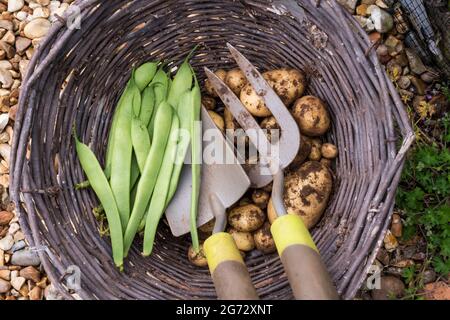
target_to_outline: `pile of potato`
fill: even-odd
[[[332,189],[333,180],[331,172],[331,163],[338,155],[338,150],[336,146],[324,141],[324,136],[330,128],[331,121],[326,104],[318,98],[310,95],[303,95],[306,88],[306,77],[301,71],[293,69],[283,68],[265,72],[263,76],[276,92],[286,106],[290,110],[298,125],[301,133],[301,144],[299,152],[296,158],[285,172],[285,182],[284,201],[289,214],[296,214],[301,217],[309,229],[313,228],[318,222],[326,208]],[[275,244],[270,231],[270,226],[277,217],[271,202],[271,185],[260,189],[252,190],[233,207],[228,210],[228,226],[227,230],[232,236],[242,254],[256,249],[266,254],[276,252]],[[279,129],[280,127],[262,99],[247,81],[243,73],[238,69],[227,71],[220,69],[214,73],[225,82],[240,99],[249,112],[257,119],[263,129]],[[227,109],[218,107],[217,95],[207,79],[204,86],[207,94],[202,97],[202,101],[218,128],[222,130],[239,128],[239,125]],[[197,254],[190,247],[188,257],[194,265],[202,267],[207,266],[207,262],[202,250]],[[214,225],[214,220],[199,228],[201,236],[205,239],[210,236]],[[223,112],[216,111],[222,108]]]

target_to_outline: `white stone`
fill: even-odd
[[[10,283],[15,290],[19,291],[25,283],[26,281],[26,279],[22,277],[17,277],[13,279],[12,279]]]
[[[50,10],[46,7],[38,7],[40,8],[36,8],[33,12],[33,18],[48,18],[50,15]]]
[[[8,3],[8,11],[10,12],[14,12],[18,11],[22,9],[24,5],[24,0],[9,0]]]
[[[390,31],[393,28],[394,24],[393,17],[387,12],[375,6],[372,10],[371,8],[371,14],[370,18],[372,21],[374,25],[376,30],[381,33],[385,33]]]
[[[16,18],[20,21],[22,21],[26,20],[27,16],[28,18],[28,13],[23,11],[21,11],[16,14]]]
[[[9,121],[9,117],[8,113],[4,113],[0,115],[0,133],[4,131],[5,128]]]
[[[11,70],[13,68],[11,62],[7,60],[0,60],[0,69],[9,70]]]
[[[25,26],[24,31],[25,36],[31,39],[34,39],[42,37],[46,35],[49,30],[51,26],[51,22],[46,19],[42,18],[38,18],[31,21]]]
[[[20,227],[18,223],[14,223],[10,224],[8,232],[9,234],[14,235],[20,228]]]
[[[37,8],[41,7],[41,5],[35,2],[30,2],[28,6],[31,8],[29,9],[33,9],[33,10]]]
[[[2,84],[2,88],[7,89],[11,88],[11,87],[13,83],[13,78],[11,74],[8,70],[0,69],[0,81]]]
[[[6,251],[10,250],[14,243],[14,240],[12,236],[8,234],[4,238],[0,240],[0,249],[4,251]]]

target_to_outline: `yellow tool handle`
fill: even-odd
[[[255,300],[259,299],[245,264],[232,236],[224,231],[213,235],[206,240],[203,246],[218,298],[221,300]]]
[[[296,215],[290,214],[278,217],[272,224],[271,229],[272,234],[295,298],[301,300],[333,300],[340,299],[338,295],[325,266],[322,261],[317,248],[308,230],[300,217]]]

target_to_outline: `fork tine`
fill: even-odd
[[[244,73],[247,79],[258,95],[262,97],[267,107],[271,111],[281,128],[281,135],[279,143],[280,165],[284,168],[288,166],[294,159],[298,152],[300,145],[300,134],[298,126],[291,114],[287,108],[276,93],[254,66],[234,47],[227,42],[227,46],[232,56],[240,68]]]

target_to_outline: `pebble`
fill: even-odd
[[[10,281],[11,277],[11,271],[9,270],[0,270],[0,279],[7,280],[5,281]]]
[[[36,286],[29,292],[29,294],[28,295],[30,300],[34,301],[37,300],[42,300],[42,289],[40,287]]]
[[[0,82],[2,83],[2,87],[6,89],[11,88],[11,87],[13,84],[13,78],[11,74],[8,70],[0,69]]]
[[[8,163],[10,162],[10,158],[11,146],[8,144],[0,144],[0,156]]]
[[[376,0],[375,4],[379,7],[384,9],[388,9],[388,7],[386,3],[384,1],[380,0]]]
[[[28,13],[24,11],[21,11],[16,14],[16,18],[20,21],[23,21],[27,19],[28,15]]]
[[[338,2],[346,8],[349,12],[354,13],[356,6],[358,1],[356,0],[338,0]]]
[[[428,300],[450,300],[450,285],[449,285],[443,281],[439,281],[439,282],[430,283],[426,285],[425,285],[424,289],[425,297]]]
[[[15,290],[19,291],[25,283],[26,281],[26,279],[22,277],[19,276],[17,277],[12,278],[10,282],[12,286]]]
[[[362,4],[356,7],[356,14],[360,16],[364,16],[368,15],[367,11],[368,7],[368,5],[366,4]]]
[[[15,243],[16,243],[22,240],[25,240],[25,236],[23,232],[20,230],[14,234],[14,239]]]
[[[38,283],[40,280],[40,273],[37,269],[32,266],[27,266],[29,267],[26,267],[21,270],[20,271],[20,276],[28,280],[32,280],[33,282]]]
[[[374,300],[388,300],[402,297],[404,293],[405,287],[404,283],[400,279],[396,277],[390,276],[382,276],[380,280],[380,289],[376,289],[372,290],[371,295]]]
[[[367,32],[371,32],[371,31],[375,30],[375,26],[372,21],[372,20],[369,19],[361,16],[354,16],[354,17],[358,22],[363,29]]]
[[[13,253],[11,260],[11,264],[13,265],[22,266],[39,266],[40,264],[40,260],[38,255],[34,252],[27,249],[17,251]]]
[[[388,230],[385,236],[384,241],[384,245],[385,249],[389,252],[393,252],[398,246],[398,242],[396,238],[391,232],[392,231]]]
[[[426,83],[421,79],[413,76],[410,76],[410,79],[412,84],[416,89],[417,90],[417,94],[422,95],[424,95],[427,87]]]
[[[4,266],[5,261],[3,260],[5,260],[4,257],[4,252],[1,248],[0,251],[0,266]]]
[[[4,251],[9,251],[12,247],[14,244],[14,240],[12,235],[9,234],[0,240],[0,249]]]
[[[20,54],[24,52],[25,52],[25,50],[29,48],[31,44],[31,40],[27,38],[23,37],[17,37],[15,45],[16,49],[16,51]]]
[[[388,52],[391,56],[395,56],[399,54],[404,48],[403,44],[400,40],[395,37],[391,35],[385,40],[384,45],[388,48]]]
[[[14,216],[14,214],[10,212],[6,211],[0,211],[0,226],[7,225],[8,225],[13,218]]]
[[[380,63],[384,64],[384,65],[388,63],[392,58],[389,54],[388,52],[388,48],[383,44],[379,45],[376,51]]]
[[[20,228],[20,227],[18,223],[12,223],[9,228],[8,233],[12,235],[16,234],[14,233],[17,232]]]
[[[391,227],[391,231],[394,236],[398,238],[401,238],[402,236],[403,225],[402,224],[401,217],[397,214],[394,213],[392,217]],[[406,89],[410,85],[410,81],[409,84],[405,87],[401,87],[404,89]],[[399,81],[403,78],[409,79],[408,77],[401,77]]]
[[[46,19],[42,18],[38,18],[33,20],[26,25],[24,29],[24,33],[27,38],[32,39],[40,38],[46,35],[49,30],[51,26],[51,22]]]
[[[0,293],[6,293],[11,289],[11,285],[10,282],[6,281],[2,279],[0,279]]]
[[[12,251],[13,253],[20,250],[24,249],[26,246],[26,245],[25,241],[20,240],[15,243],[11,249],[11,253]]]
[[[435,271],[428,269],[423,272],[422,277],[423,283],[426,284],[431,283],[435,281],[437,276]]]
[[[40,8],[36,8],[33,12],[33,18],[48,18],[50,15],[50,9],[46,7],[38,7]]]
[[[419,56],[409,49],[406,49],[405,51],[409,62],[409,66],[411,71],[417,75],[421,75],[422,74],[428,70],[424,64],[423,63]]]
[[[416,264],[415,263],[413,260],[409,259],[405,259],[405,260],[398,261],[398,262],[392,265],[395,267],[400,268],[405,268],[410,267]]]
[[[0,28],[3,29],[12,31],[14,28],[14,26],[12,22],[8,20],[4,19],[0,19]]]
[[[402,77],[401,76],[397,82],[400,88],[405,89],[409,88],[410,84],[411,86],[411,82],[408,76],[403,76]],[[392,233],[392,229],[391,227],[391,231]]]
[[[377,254],[377,255],[376,259],[382,264],[384,265],[388,265],[389,263],[389,255],[387,251],[384,248],[380,248]]]
[[[48,6],[50,4],[50,0],[36,0],[37,3],[43,6]]]
[[[421,75],[421,79],[426,83],[431,83],[435,81],[439,78],[439,74],[438,74],[434,72],[427,71],[422,74]]]
[[[24,0],[9,0],[8,3],[8,9],[6,9],[10,12],[14,12],[18,11],[22,9],[24,5]]]
[[[47,300],[62,300],[62,298],[63,298],[52,284],[50,284],[50,285],[46,287],[44,291],[44,295]]]
[[[370,18],[373,22],[375,28],[378,32],[382,33],[386,33],[390,31],[393,27],[394,26],[394,22],[392,16],[387,12],[383,10],[376,6],[375,7],[371,9]]]

